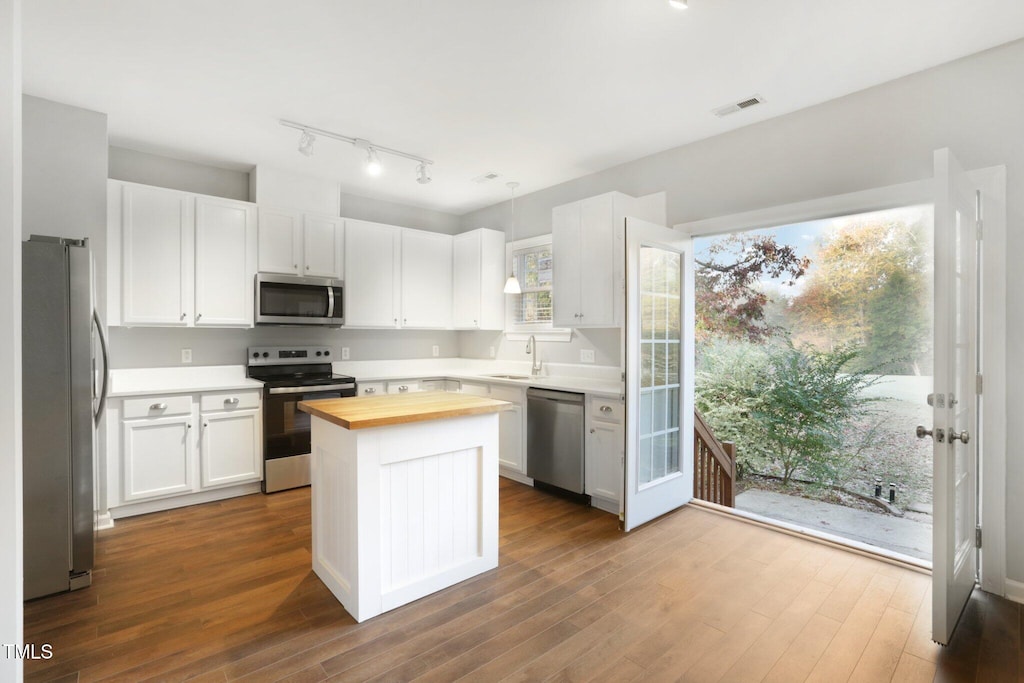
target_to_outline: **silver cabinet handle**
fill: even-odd
[[[223,401],[227,404],[232,405],[238,405],[240,401],[239,398],[235,397],[230,397],[232,398],[227,398]]]
[[[581,316],[577,313],[575,313],[574,316],[574,318],[578,318],[577,319]]]
[[[298,269],[298,264],[293,264],[293,268]]]
[[[403,385],[399,387],[399,391],[401,392],[405,392],[409,390],[409,388],[407,385]]]
[[[394,323],[397,327],[398,321],[398,319],[396,318],[394,318]]]
[[[407,324],[407,318],[403,318],[403,324]]]
[[[192,429],[192,424],[190,423],[186,423],[187,429]]]
[[[477,326],[478,324],[478,322],[475,318],[473,322],[474,326]]]
[[[155,403],[150,405],[150,410],[164,410],[168,407],[166,403]]]
[[[369,388],[364,389],[364,393],[369,394],[374,394],[377,388],[373,387],[369,387]]]
[[[305,270],[310,270],[310,268],[307,264],[305,267]]]
[[[196,320],[197,322],[201,319],[202,315],[201,313],[200,313],[196,315]]]
[[[956,440],[960,440],[964,445],[968,444],[970,440],[970,436],[968,431],[964,430],[958,433],[956,431],[950,430],[949,435],[949,439],[950,443]]]
[[[612,412],[612,410],[611,406],[605,405],[604,405],[600,407],[600,411],[603,413],[608,413]]]
[[[592,428],[588,431],[592,434],[593,434],[597,431],[593,428]]]
[[[182,313],[179,320],[184,321],[186,317],[186,313]]]

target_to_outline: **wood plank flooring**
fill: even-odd
[[[930,642],[930,597],[928,576],[689,506],[628,535],[620,534],[614,517],[502,479],[500,568],[359,625],[353,622],[310,570],[309,489],[247,497],[124,520],[100,534],[92,588],[25,604],[26,642],[53,644],[54,659],[27,662],[26,679],[32,681],[456,681],[930,681],[1024,682],[1020,606],[976,591],[952,646],[943,649]]]

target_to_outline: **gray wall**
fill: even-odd
[[[249,172],[232,170],[147,153],[125,148],[110,146],[109,151],[109,177],[114,179],[245,201],[249,201]]]
[[[26,240],[31,233],[77,238],[88,237],[96,265],[97,303],[101,315],[105,314],[106,293],[106,238],[107,118],[104,114],[29,96],[23,96],[23,212],[22,235]]]
[[[595,365],[620,366],[620,329],[614,329],[600,329],[578,330],[574,333],[570,342],[553,342],[543,341],[538,343],[539,357],[543,362],[556,363],[580,364],[580,350],[595,350]],[[502,332],[480,331],[465,331],[459,333],[459,357],[490,359],[490,348],[494,346],[497,360],[531,361],[533,357],[525,352],[526,342],[507,340]]]
[[[635,195],[667,190],[669,225],[932,177],[933,150],[950,146],[967,169],[1006,165],[1008,181],[1008,273],[1007,356],[1011,361],[1006,369],[1008,386],[1024,386],[1024,364],[1012,361],[1024,355],[1024,311],[1013,294],[1024,291],[1024,269],[1011,266],[1024,258],[1024,74],[1024,40],[1016,42],[810,108],[657,154],[516,199],[517,233],[525,237],[549,232],[552,206],[615,189]],[[1024,520],[1024,453],[1015,438],[1007,441],[1007,521]],[[1008,577],[1024,582],[1024,537],[1012,523],[1008,525]],[[481,227],[501,228],[508,213],[507,203],[464,215],[463,230]],[[1010,401],[1008,420],[1010,425],[1024,422],[1024,405]]]
[[[380,200],[342,192],[340,196],[341,215],[345,217],[449,234],[455,234],[461,231],[461,218],[454,214]]]
[[[439,346],[439,357],[456,357],[459,349],[458,333],[450,331],[396,330],[344,330],[313,328],[260,327],[248,330],[238,329],[110,328],[110,346],[111,368],[167,367],[181,365],[181,349],[192,349],[194,365],[241,365],[246,361],[245,351],[248,346],[326,345],[331,347],[336,360],[341,360],[341,347],[349,347],[352,360],[377,360],[423,358],[431,358],[433,345]]]

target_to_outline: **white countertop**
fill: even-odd
[[[210,391],[251,389],[262,390],[263,383],[246,377],[246,366],[202,366],[124,369],[111,370],[110,375],[111,386],[108,396],[112,398],[141,395],[184,393],[192,393]]]
[[[530,377],[530,362],[500,361],[458,358],[430,358],[392,361],[344,361],[332,363],[334,372],[354,376],[360,382],[423,378],[449,378],[457,380],[525,387],[530,386],[598,395],[619,397],[623,391],[619,368],[608,366],[557,364],[545,364],[539,377]],[[246,365],[226,366],[185,366],[112,370],[109,397],[201,392],[223,390],[262,389],[263,383],[246,378]],[[528,379],[507,379],[490,376],[497,374],[527,375]]]

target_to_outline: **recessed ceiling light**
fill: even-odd
[[[688,0],[668,0],[668,4],[672,7],[676,9],[683,10],[688,8]]]

